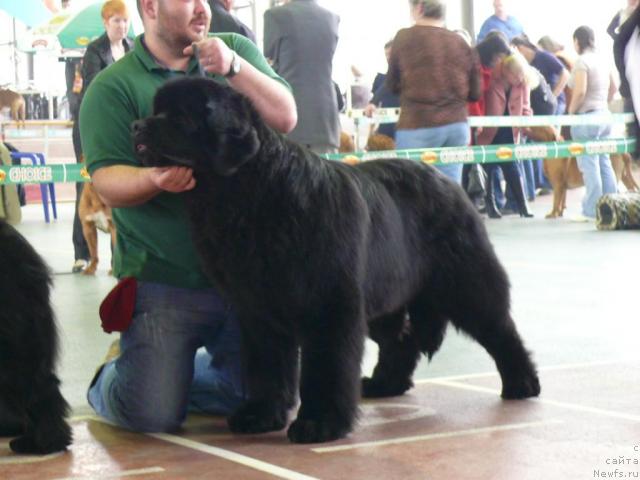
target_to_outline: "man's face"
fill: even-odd
[[[157,0],[157,29],[156,34],[168,43],[168,44],[183,48],[203,39],[207,36],[211,19],[211,11],[207,0]]]
[[[495,13],[497,14],[502,13],[506,10],[506,1],[504,0],[494,0],[493,4]]]

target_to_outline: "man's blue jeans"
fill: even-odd
[[[223,415],[231,414],[246,398],[241,366],[241,338],[239,326],[232,310],[221,299],[214,290],[192,290],[151,283],[139,282],[133,321],[128,329],[122,333],[120,341],[121,355],[105,365],[88,390],[88,401],[98,414],[113,423],[128,429],[145,432],[162,432],[176,430],[185,419],[188,410]]]
[[[582,155],[577,157],[577,164],[583,176],[586,192],[582,202],[582,214],[587,217],[596,218],[596,205],[599,198],[604,194],[617,192],[617,180],[611,164],[610,158],[608,154],[593,154],[591,155]],[[611,125],[606,124],[604,125],[575,125],[571,127],[571,135],[574,140],[599,140],[608,138],[611,133]],[[584,115],[607,113],[604,111],[595,111]]]
[[[462,146],[467,146],[470,142],[470,129],[467,122],[460,122],[436,127],[406,130],[396,130],[396,149],[431,148]],[[460,185],[462,182],[462,163],[446,165],[438,165],[434,167],[439,170],[445,175]]]

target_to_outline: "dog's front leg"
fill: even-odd
[[[302,346],[302,364],[300,386],[301,405],[296,419],[288,429],[288,438],[295,443],[310,443],[330,441],[346,436],[352,429],[356,420],[358,411],[357,403],[360,397],[360,369],[363,352],[366,327],[362,308],[347,304],[344,308],[329,308],[305,334]]]
[[[250,399],[228,418],[229,429],[236,433],[262,433],[284,429],[288,420],[288,412],[295,404],[297,399],[298,355],[298,347],[293,335],[286,335],[260,326],[269,324],[269,319],[259,318],[254,321],[242,322],[246,379]]]

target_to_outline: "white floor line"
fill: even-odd
[[[547,421],[533,422],[499,425],[495,426],[455,431],[395,438],[383,440],[358,443],[328,447],[320,447],[310,449],[316,453],[330,453],[355,449],[377,447],[409,443],[421,442],[439,439],[467,436],[521,429],[539,427],[563,423],[559,420],[549,420]]]
[[[317,478],[309,476],[290,470],[259,460],[227,450],[205,444],[177,436],[168,434],[146,434],[152,437],[171,443],[237,463],[256,470],[261,471],[280,478],[292,480],[318,480]]]
[[[38,463],[50,460],[63,455],[67,452],[59,452],[43,455],[19,455],[11,453],[4,457],[4,451],[2,456],[0,454],[0,466],[12,464],[23,464]],[[9,442],[6,442],[6,448],[4,442],[0,446],[0,451],[5,450],[10,452]]]
[[[527,401],[564,408],[570,410],[589,413],[614,418],[636,422],[640,422],[640,415],[634,415],[592,407],[566,402],[562,402],[551,399],[541,398],[530,398]],[[433,380],[431,383],[438,385],[490,394],[499,396],[501,392],[499,390],[451,381],[437,380]]]
[[[101,474],[97,476],[93,474],[85,476],[80,476],[68,477],[53,479],[56,480],[94,480],[113,479],[117,479],[125,477],[139,476],[146,475],[156,473],[164,473],[165,469],[161,467],[150,467],[148,468],[138,469],[115,472],[111,474]]]
[[[640,359],[619,359],[617,360],[613,360],[594,362],[575,363],[545,366],[537,368],[539,372],[552,371],[556,371],[576,369],[596,367],[627,363],[636,362],[640,362]],[[464,374],[449,376],[429,378],[414,380],[414,385],[432,383],[435,381],[452,381],[499,376],[497,370],[470,374]]]
[[[145,435],[178,445],[222,458],[281,478],[292,480],[319,480],[314,477],[309,476],[255,459],[244,455],[177,436],[168,434],[157,433],[159,434],[145,434]],[[91,420],[107,424],[111,424],[104,419],[95,415],[81,415],[70,418],[71,422],[87,421]]]

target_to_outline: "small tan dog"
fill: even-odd
[[[546,218],[561,218],[566,207],[566,190],[583,186],[584,182],[575,157],[566,157],[555,159],[544,159],[544,172],[553,189],[553,204],[552,211],[546,215]],[[640,191],[631,171],[631,155],[626,154],[614,154],[610,155],[612,165],[618,182],[622,181],[628,191],[635,192]],[[528,137],[538,142],[554,142],[563,140],[556,130],[551,127],[530,127]]]
[[[391,151],[395,150],[395,144],[394,140],[390,137],[384,134],[374,133],[369,136],[365,149],[368,151]]]
[[[344,131],[340,131],[340,140],[339,153],[348,153],[355,152],[355,146],[352,135],[351,135]]]
[[[11,119],[18,123],[18,127],[24,127],[24,123],[26,118],[26,110],[25,101],[22,95],[14,91],[6,89],[0,89],[0,109],[7,107],[9,107],[10,111]]]
[[[116,230],[112,218],[111,209],[104,204],[90,182],[86,182],[83,186],[82,192],[78,206],[78,214],[82,227],[83,235],[87,243],[90,255],[90,261],[86,268],[81,272],[85,275],[94,275],[96,271],[99,260],[98,255],[97,229],[110,234],[112,250],[115,246],[116,240]],[[111,274],[111,268],[108,273]]]

